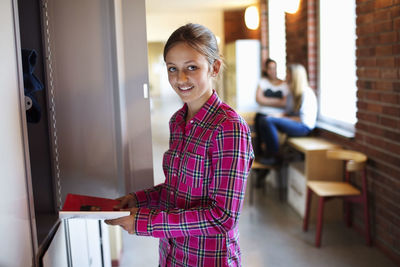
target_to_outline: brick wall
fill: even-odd
[[[224,25],[225,43],[229,43],[241,39],[260,39],[260,27],[256,30],[251,30],[246,27],[244,20],[244,15],[245,9],[239,9],[237,10],[232,10],[224,11]]]
[[[369,159],[367,168],[372,232],[374,244],[400,265],[400,99],[400,0],[357,0],[357,52],[357,80],[358,93],[356,134],[354,139],[346,139],[332,133],[320,130],[318,134],[336,142],[347,148],[361,151],[367,154]],[[287,62],[299,62],[304,64],[308,70],[316,74],[317,56],[316,38],[310,37],[310,30],[316,32],[315,13],[317,0],[302,0],[300,10],[295,14],[286,16],[287,38]],[[356,229],[364,229],[362,208],[355,204],[353,217]],[[310,82],[317,86],[317,77],[310,74]],[[314,69],[309,67],[314,64]]]
[[[357,5],[357,70],[358,122],[356,126],[356,142],[368,155],[370,159],[368,171],[370,177],[369,184],[373,213],[374,232],[375,242],[378,246],[390,253],[400,264],[400,132],[400,88],[399,77],[400,55],[399,35],[400,25],[400,1],[396,0],[364,1],[358,0]],[[360,212],[355,216],[361,216]]]
[[[288,64],[293,63],[300,63],[306,67],[309,76],[310,86],[315,89],[317,85],[317,49],[316,36],[317,32],[316,7],[316,0],[301,0],[299,10],[294,14],[286,14],[286,50],[287,56],[286,60]]]

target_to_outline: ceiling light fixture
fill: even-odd
[[[284,10],[286,13],[293,14],[297,12],[300,4],[300,0],[286,0],[284,4]]]
[[[258,8],[255,6],[250,6],[246,8],[245,13],[245,23],[246,27],[252,30],[256,30],[259,26],[259,15]]]

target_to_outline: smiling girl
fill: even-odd
[[[196,24],[187,24],[177,29],[169,38],[164,49],[164,59],[166,63],[169,81],[172,87],[185,104],[170,119],[170,133],[169,150],[164,153],[163,168],[165,176],[165,182],[152,188],[130,194],[121,198],[121,202],[118,208],[129,208],[132,215],[107,221],[109,224],[121,226],[131,234],[156,237],[160,239],[159,254],[160,266],[241,266],[241,257],[239,243],[238,222],[245,191],[247,177],[254,157],[252,149],[250,131],[243,119],[231,108],[221,101],[213,87],[213,81],[220,72],[222,63],[214,34],[204,26]]]

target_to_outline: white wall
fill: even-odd
[[[223,11],[222,10],[218,11],[199,11],[179,12],[173,13],[169,12],[165,13],[146,13],[147,33],[147,38],[148,42],[166,42],[171,33],[179,27],[189,22],[194,23],[198,23],[203,25],[207,27],[217,36],[221,39],[221,44],[225,43],[224,42],[223,15]]]
[[[1,110],[0,153],[0,171],[1,175],[0,184],[0,212],[1,216],[0,225],[0,266],[31,266],[33,251],[29,214],[26,172],[27,167],[25,164],[23,129],[20,98],[20,90],[19,86],[21,81],[18,74],[17,47],[14,28],[14,13],[12,0],[2,0],[0,3],[0,31],[1,35],[0,50],[0,88]]]

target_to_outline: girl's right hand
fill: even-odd
[[[137,207],[137,202],[136,198],[133,194],[130,194],[126,195],[115,200],[119,200],[120,202],[118,205],[114,206],[114,208],[115,210],[128,209],[135,207]]]

